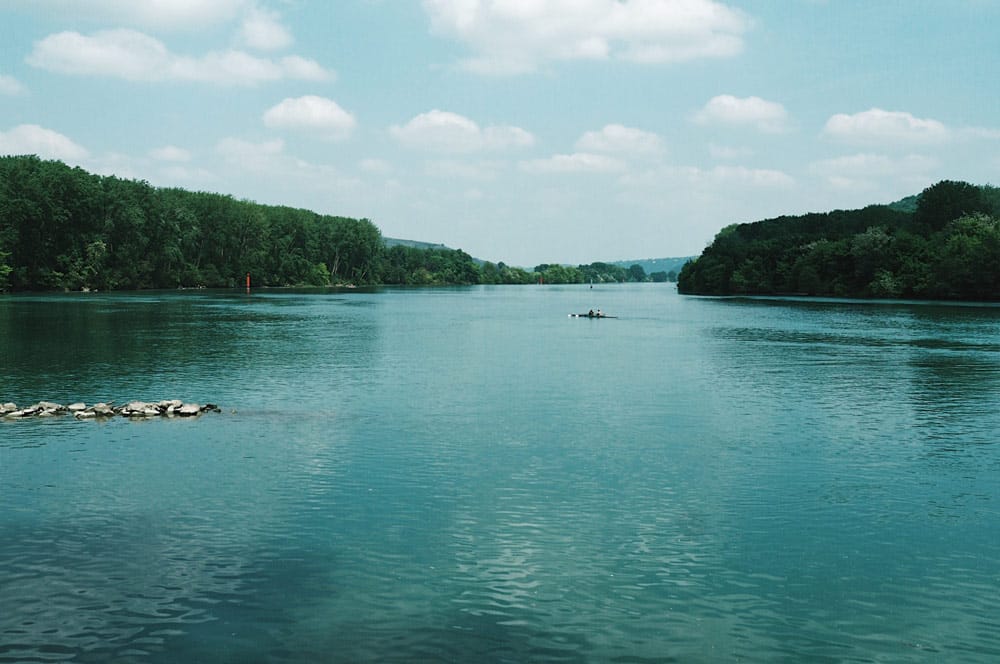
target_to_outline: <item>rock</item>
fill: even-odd
[[[187,417],[196,416],[208,411],[222,412],[218,406],[210,403],[203,405],[187,403],[175,399],[156,402],[132,401],[123,406],[116,407],[111,404],[101,402],[88,407],[82,402],[76,402],[66,406],[54,402],[42,401],[30,406],[19,409],[15,402],[0,403],[0,418],[13,419],[35,417],[48,417],[68,413],[79,419],[109,418],[118,415],[125,417],[155,417],[179,415]]]
[[[115,415],[114,410],[110,406],[102,402],[98,403],[91,407],[90,411],[94,413],[96,416],[103,417],[109,417]]]

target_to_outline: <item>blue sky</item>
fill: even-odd
[[[1000,57],[1000,0],[130,0],[4,0],[0,9],[0,154],[34,153],[105,174],[372,220],[386,236],[444,243],[485,259],[530,267],[543,262],[578,263],[698,254],[723,226],[772,216],[891,202],[945,178],[1000,185],[1000,92],[995,84]]]

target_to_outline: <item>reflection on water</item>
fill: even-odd
[[[17,297],[0,299],[4,401],[173,397],[218,401],[225,412],[196,420],[77,422],[70,418],[0,423],[0,662],[661,661],[994,661],[1000,656],[998,515],[1000,455],[994,436],[1000,425],[1000,307],[682,298],[663,286],[491,288],[358,292],[287,292]],[[570,320],[565,313],[594,305],[619,314],[618,320]]]

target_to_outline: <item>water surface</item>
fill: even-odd
[[[1000,652],[1000,307],[931,304],[688,298],[661,284],[420,290],[215,292],[9,296],[0,298],[0,400],[24,403],[176,398],[220,404],[224,412],[190,420],[80,422],[67,418],[0,423],[0,662],[336,662],[383,661],[580,662],[993,662]],[[593,307],[621,317],[602,321],[566,317]]]

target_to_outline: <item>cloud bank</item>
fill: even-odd
[[[354,116],[342,108],[334,100],[312,95],[295,98],[287,98],[265,112],[263,118],[265,125],[272,128],[283,128],[310,132],[327,139],[338,140],[348,137],[357,125]]]
[[[889,144],[928,145],[946,142],[951,136],[949,129],[941,122],[931,119],[920,119],[907,112],[887,111],[877,108],[851,115],[845,114],[837,114],[829,118],[822,132],[824,136],[837,140],[854,144]]]
[[[616,59],[639,63],[666,63],[736,55],[743,49],[743,35],[750,27],[750,19],[740,11],[715,0],[511,0],[424,0],[423,5],[435,33],[455,39],[467,45],[474,55],[460,63],[463,68],[477,73],[507,75],[532,72],[545,63],[553,61]]]
[[[88,151],[65,136],[55,131],[40,126],[36,124],[22,124],[6,132],[0,132],[0,155],[11,155],[34,154],[42,158],[63,160],[72,163],[88,157]]]
[[[532,134],[518,127],[501,125],[482,128],[474,121],[455,113],[435,109],[416,116],[405,124],[392,126],[389,131],[399,142],[409,147],[439,152],[455,153],[528,147],[534,144],[535,139]]]
[[[292,55],[273,60],[259,57],[237,50],[211,52],[199,57],[172,54],[162,42],[144,33],[129,29],[101,30],[88,36],[72,30],[56,33],[36,42],[26,61],[32,66],[63,74],[105,76],[135,81],[161,81],[168,80],[235,85],[250,85],[285,79],[320,81],[332,78],[333,74],[314,61]]]
[[[788,114],[785,108],[779,103],[762,99],[755,96],[740,98],[730,95],[719,95],[708,101],[705,106],[694,115],[695,123],[709,125],[748,126],[765,133],[780,133],[788,130],[789,126]]]
[[[586,132],[575,144],[576,149],[582,152],[611,153],[623,154],[635,156],[650,155],[658,155],[664,152],[663,141],[657,134],[617,124],[609,124],[598,131]]]

